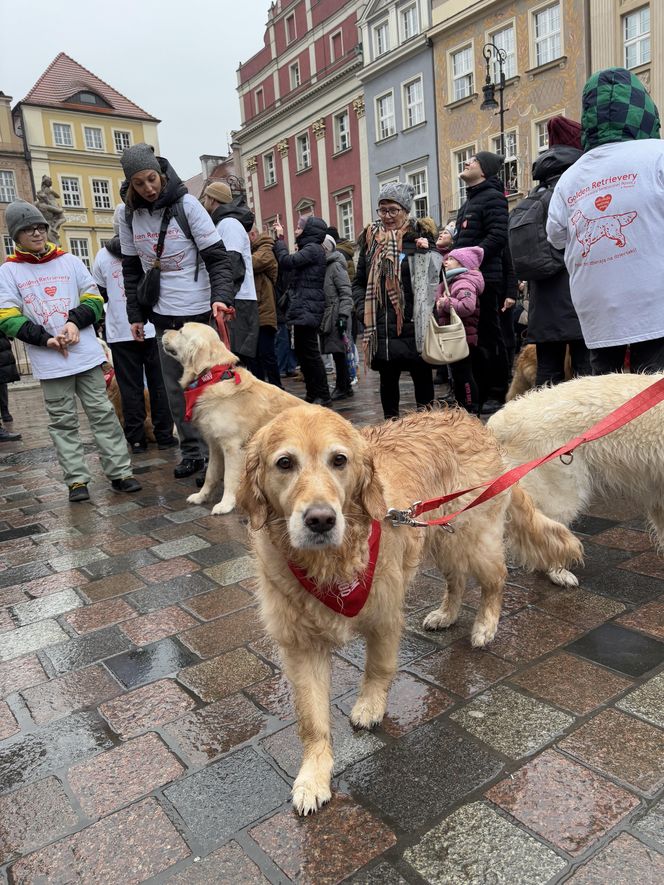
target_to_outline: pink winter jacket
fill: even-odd
[[[451,304],[463,323],[469,347],[476,346],[478,341],[478,329],[480,310],[479,296],[484,290],[484,279],[479,269],[484,253],[482,247],[467,247],[452,250],[447,257],[455,258],[466,270],[456,269],[448,272],[448,282]],[[443,282],[437,289],[436,316],[440,325],[449,324],[450,314],[449,307],[438,308],[438,300],[447,294]]]

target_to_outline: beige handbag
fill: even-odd
[[[432,365],[444,365],[460,361],[469,355],[469,349],[465,329],[462,322],[454,308],[450,306],[450,324],[439,326],[434,313],[430,315],[425,334],[423,347],[421,355],[426,362]],[[444,273],[442,278],[449,298],[449,291]]]

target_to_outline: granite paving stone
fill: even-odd
[[[12,693],[47,680],[47,675],[35,654],[0,664],[0,699]]]
[[[101,560],[107,559],[108,555],[98,548],[93,547],[77,551],[73,551],[54,558],[48,562],[54,571],[59,572],[80,568]]]
[[[129,572],[126,572],[111,576],[87,583],[81,589],[82,594],[92,603],[97,602],[122,595],[138,589],[145,586],[144,581],[135,575]]]
[[[210,579],[201,574],[193,573],[171,579],[157,585],[148,586],[127,595],[127,601],[141,613],[146,614],[182,601],[212,588],[214,584]]]
[[[0,866],[20,854],[27,853],[66,834],[69,829],[77,824],[77,816],[60,782],[54,777],[48,777],[38,782],[26,786],[0,799]]]
[[[26,600],[26,594],[19,589],[14,587],[9,587],[0,590],[0,607],[3,607],[22,602]]]
[[[625,611],[625,606],[617,600],[589,592],[579,587],[567,589],[557,588],[550,584],[545,592],[534,592],[531,597],[532,604],[559,619],[586,629],[592,628],[601,624],[608,619]]]
[[[23,690],[21,694],[35,723],[41,724],[62,718],[77,710],[85,709],[121,694],[122,688],[101,665],[93,665]]]
[[[386,862],[381,862],[366,869],[361,870],[357,873],[346,880],[347,885],[408,885],[407,881],[399,874],[395,868],[391,866]]]
[[[209,508],[198,505],[188,505],[186,508],[165,513],[165,518],[174,523],[185,523],[192,522],[200,517],[209,515]]]
[[[236,694],[194,711],[164,726],[164,731],[174,739],[180,751],[192,765],[200,766],[261,733],[266,725],[266,716],[241,694]]]
[[[121,624],[121,629],[133,643],[139,646],[143,646],[179,632],[197,624],[196,619],[177,606],[171,606],[146,615],[135,617]]]
[[[102,817],[176,779],[183,773],[184,768],[156,734],[149,733],[83,762],[77,763],[68,770],[67,779],[84,812],[91,817]]]
[[[27,582],[50,575],[52,571],[46,563],[40,562],[16,567],[0,572],[0,588],[9,587],[13,585],[20,585]]]
[[[236,583],[242,580],[257,574],[257,564],[252,556],[246,555],[231,559],[226,561],[205,569],[204,572],[218,584],[223,586]]]
[[[0,748],[0,795],[9,792],[14,788],[40,779],[67,765],[92,755],[110,746],[112,741],[105,725],[96,714],[88,712],[77,713],[24,735],[20,734],[6,741]]]
[[[60,590],[83,586],[88,582],[88,577],[84,575],[77,568],[73,570],[56,574],[50,574],[45,577],[27,581],[17,585],[16,589],[24,593],[31,598],[43,597]]]
[[[139,550],[88,563],[82,568],[90,579],[98,579],[128,571],[144,566],[153,564],[159,560],[148,550]]]
[[[462,697],[467,698],[503,679],[515,669],[513,665],[482,649],[472,648],[467,640],[461,640],[450,647],[427,656],[409,665],[409,670],[416,674],[449,690]]]
[[[438,646],[419,637],[406,632],[402,635],[398,653],[398,664],[400,668],[410,664],[415,660],[436,651]],[[365,665],[365,643],[361,637],[357,637],[339,650],[341,656],[357,667],[363,670]]]
[[[110,626],[78,638],[73,639],[50,646],[41,652],[49,661],[58,675],[87,666],[98,661],[126,650],[130,647],[130,642],[117,626]]]
[[[465,796],[495,777],[501,771],[502,763],[471,740],[459,736],[443,718],[414,730],[395,743],[377,752],[346,770],[343,776],[343,784],[348,784],[356,798],[368,801],[407,832],[418,829],[431,817],[441,814]]]
[[[210,547],[196,551],[191,554],[191,559],[203,566],[208,567],[247,555],[247,549],[245,545],[236,541],[225,541],[220,543],[214,542]]]
[[[580,630],[572,625],[563,622],[542,612],[529,608],[517,612],[507,618],[501,618],[496,636],[488,648],[492,653],[513,662],[520,662],[532,660],[541,656],[568,642],[579,634]]]
[[[180,872],[168,877],[165,881],[170,885],[222,885],[222,883],[232,883],[232,885],[269,885],[269,881],[265,878],[256,865],[236,842],[230,841],[225,845],[203,858],[199,861],[188,865]]]
[[[261,637],[265,632],[257,607],[252,607],[234,612],[216,619],[204,625],[194,627],[180,634],[182,641],[197,654],[202,658],[208,658],[238,647]]]
[[[660,852],[664,853],[664,798],[657,803],[643,816],[633,823],[633,827],[639,835],[644,836],[656,843],[659,847]]]
[[[6,701],[0,700],[0,741],[4,740],[19,731],[19,727]]]
[[[112,815],[73,835],[29,855],[13,864],[11,871],[13,885],[32,885],[36,882],[93,882],[97,885],[115,885],[141,882],[157,874],[190,854],[189,849],[164,812],[154,799],[147,799]]]
[[[121,622],[136,615],[135,610],[120,598],[111,598],[85,607],[79,610],[66,615],[63,620],[67,622],[78,634],[86,634],[95,630]]]
[[[289,785],[252,748],[247,747],[208,765],[205,769],[190,775],[164,790],[164,795],[173,805],[198,842],[207,850],[223,843],[234,833],[278,808],[289,799]]]
[[[142,647],[125,652],[105,660],[105,665],[125,688],[131,688],[175,674],[183,668],[198,662],[200,658],[175,639],[168,637]]]
[[[643,555],[620,565],[613,569],[609,568],[600,574],[581,579],[583,588],[598,594],[608,596],[632,605],[640,605],[657,597],[661,592],[661,578],[648,577],[634,570],[635,560],[651,557],[655,554],[643,554]]]
[[[163,680],[141,687],[100,705],[99,710],[116,733],[125,740],[178,718],[196,706],[196,702],[172,680]]]
[[[632,680],[611,672],[589,661],[564,652],[560,652],[511,677],[510,681],[543,699],[579,715],[583,715],[600,706],[610,699],[633,685]]]
[[[551,750],[547,750],[503,781],[488,790],[487,797],[533,831],[572,855],[579,855],[640,804],[638,798],[584,767]]]
[[[617,702],[617,706],[626,712],[631,713],[656,725],[664,728],[664,672],[649,680]]]
[[[10,607],[12,613],[17,625],[22,626],[55,617],[83,605],[81,598],[74,589],[68,589],[40,598],[20,603]]]
[[[664,598],[660,598],[644,605],[624,615],[615,621],[625,627],[640,631],[650,635],[660,640],[664,640]]]
[[[567,863],[550,849],[498,814],[495,809],[481,802],[475,802],[460,808],[423,836],[419,842],[404,853],[404,858],[430,885],[479,885],[486,882],[495,885],[544,885],[565,869]]]
[[[573,718],[533,698],[522,695],[507,686],[501,685],[489,690],[475,698],[459,710],[451,714],[451,718],[469,732],[495,749],[514,759],[528,755],[550,742],[558,735],[573,724]]]
[[[200,697],[205,703],[223,698],[272,675],[272,670],[257,657],[246,649],[240,648],[182,670],[178,676],[179,681]]]
[[[592,540],[594,544],[599,544],[609,547],[613,547],[628,551],[641,552],[651,549],[652,545],[648,534],[623,527],[616,526],[594,535]]]
[[[194,535],[189,535],[182,538],[158,544],[150,548],[150,551],[161,559],[168,559],[178,557],[209,546],[208,542]]]
[[[238,585],[227,585],[213,590],[188,600],[184,604],[186,608],[204,621],[209,621],[221,616],[254,604],[254,596]]]
[[[660,885],[664,878],[664,857],[626,833],[621,835],[600,851],[567,880],[575,885],[628,885],[637,881],[641,885]]]
[[[664,662],[664,643],[623,627],[614,623],[606,623],[588,633],[567,647],[568,652],[574,653],[607,667],[633,677],[641,676]]]
[[[664,732],[639,720],[615,710],[605,710],[587,722],[558,744],[559,749],[575,757],[580,761],[634,789],[653,796],[664,783]]]
[[[421,637],[439,647],[448,647],[460,639],[470,634],[476,613],[466,606],[462,607],[457,622],[449,628],[434,631],[425,629],[422,624],[428,613],[439,607],[439,601],[433,607],[409,614],[406,619],[406,629],[413,634]]]
[[[338,795],[333,804],[324,808],[310,819],[299,818],[289,810],[280,812],[262,823],[250,829],[249,833],[267,855],[273,859],[290,881],[311,885],[334,885],[394,845],[397,839],[391,829],[365,809],[355,803],[350,797]]]
[[[68,638],[66,634],[55,620],[48,619],[4,633],[0,645],[0,662],[8,661],[57,644]]]
[[[620,569],[632,572],[648,577],[664,580],[664,558],[653,551],[632,558],[628,561],[620,565]]]
[[[117,538],[117,536],[101,545],[106,553],[111,556],[146,549],[154,544],[154,539],[146,535],[136,535],[132,536],[124,535]]]
[[[141,567],[136,570],[143,580],[147,584],[162,583],[171,579],[192,574],[200,569],[200,565],[194,562],[188,557],[177,557],[173,559],[160,561],[152,565]]]

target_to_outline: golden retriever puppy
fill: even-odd
[[[229,378],[207,386],[193,407],[193,420],[209,448],[209,462],[204,485],[200,491],[189,496],[187,503],[200,504],[210,499],[216,485],[223,480],[223,497],[212,509],[212,514],[226,514],[234,509],[237,489],[244,461],[244,448],[250,438],[258,429],[284,410],[303,405],[302,401],[273,385],[260,381],[246,369],[237,366],[238,358],[225,347],[214,329],[201,323],[188,322],[179,330],[169,330],[163,334],[163,349],[183,365],[181,386],[185,389],[215,366],[227,366]]]
[[[259,597],[266,628],[279,644],[286,673],[293,686],[300,734],[304,750],[303,763],[293,786],[293,804],[300,814],[312,813],[331,798],[330,782],[333,762],[330,734],[329,693],[331,651],[359,633],[366,639],[366,665],[360,693],[350,717],[356,727],[371,728],[383,719],[389,687],[397,666],[397,653],[402,629],[404,592],[425,556],[430,556],[445,576],[448,586],[439,608],[426,616],[424,627],[433,630],[449,627],[457,620],[468,575],[474,576],[481,585],[481,601],[472,631],[471,644],[483,647],[494,637],[499,619],[505,578],[504,535],[508,511],[510,536],[526,565],[537,567],[553,562],[561,566],[580,556],[580,544],[567,529],[543,517],[517,487],[456,518],[453,533],[439,528],[396,527],[386,518],[387,508],[407,508],[411,503],[487,482],[503,472],[503,460],[494,437],[479,421],[456,409],[412,414],[397,421],[358,430],[342,417],[321,407],[311,407],[290,410],[259,430],[247,447],[246,471],[239,488],[238,505],[249,514],[259,569]],[[357,611],[356,597],[374,567],[373,580],[365,604]],[[381,530],[375,563],[370,564],[370,538],[376,538],[377,525]],[[456,510],[474,496],[467,495],[452,505]],[[307,590],[296,573],[311,582]]]

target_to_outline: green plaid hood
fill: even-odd
[[[582,101],[582,130],[581,139],[584,152],[602,144],[630,140],[660,138],[660,123],[658,110],[642,83],[637,77],[624,68],[609,68],[593,74],[585,84]]]

